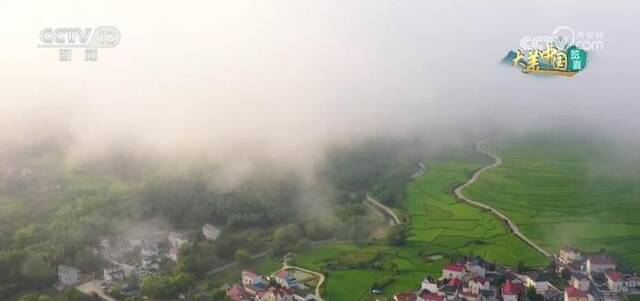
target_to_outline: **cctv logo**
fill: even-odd
[[[90,28],[45,28],[41,31],[39,36],[42,43],[37,47],[44,48],[111,48],[115,47],[119,44],[121,37],[119,30],[115,27],[111,26],[101,26],[94,29]]]

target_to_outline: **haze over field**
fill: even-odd
[[[64,139],[70,162],[99,158],[115,147],[144,156],[157,155],[166,160],[191,162],[205,158],[219,162],[238,162],[236,169],[241,170],[254,158],[269,158],[307,170],[320,157],[326,143],[374,135],[421,133],[433,144],[460,139],[453,133],[480,132],[489,129],[525,129],[577,123],[611,130],[629,139],[640,126],[635,115],[640,107],[635,98],[636,67],[640,66],[635,18],[640,5],[632,1],[603,2],[567,1],[545,8],[534,2],[495,1],[490,3],[411,1],[190,1],[186,2],[126,1],[4,1],[0,3],[1,66],[0,143],[6,152],[53,137]],[[604,31],[605,50],[590,54],[589,68],[574,78],[543,78],[521,75],[518,70],[496,63],[526,35],[546,35],[559,25],[569,25],[577,31]],[[101,25],[116,25],[124,37],[117,48],[98,50],[98,63],[83,62],[82,53],[77,49],[72,63],[59,63],[57,50],[37,48],[39,31],[46,27],[93,27]]]

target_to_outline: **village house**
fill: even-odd
[[[465,266],[461,264],[450,264],[446,266],[445,266],[442,271],[442,277],[445,279],[454,279],[452,278],[462,279],[465,273]]]
[[[590,256],[587,261],[587,273],[603,273],[607,271],[616,269],[616,264],[615,260],[609,257],[603,256]]]
[[[488,290],[490,289],[490,285],[489,281],[485,278],[480,276],[476,276],[469,281],[468,286],[471,292],[475,294],[479,294],[484,290]]]
[[[80,270],[76,269],[76,268],[64,265],[59,265],[58,268],[58,278],[60,283],[65,286],[72,286],[80,282]]]
[[[277,273],[276,272],[275,279],[276,283],[286,288],[293,288],[297,287],[297,280],[294,278],[292,274],[285,270],[283,270]]]
[[[627,288],[640,288],[640,279],[638,276],[630,275],[624,275],[623,278],[623,286]]]
[[[440,294],[442,294],[445,296],[446,300],[457,300],[461,291],[462,285],[462,281],[458,278],[454,278],[456,277],[450,279],[448,283],[440,288]]]
[[[424,279],[421,284],[421,289],[423,290],[427,290],[432,293],[437,293],[438,291],[438,284],[431,276],[424,278]]]
[[[620,292],[623,290],[623,278],[621,273],[616,271],[611,271],[606,273],[607,285],[610,291],[615,293]]]
[[[111,268],[107,268],[103,269],[103,273],[104,283],[109,284],[107,285],[112,285],[121,281],[125,278],[125,274],[124,270],[119,267],[113,267]]]
[[[577,289],[573,287],[567,287],[566,289],[565,287],[564,301],[589,301],[589,294],[583,291]]]
[[[159,255],[159,250],[158,245],[154,243],[149,242],[141,245],[141,256],[144,257],[150,257]]]
[[[242,283],[245,288],[263,288],[266,286],[266,282],[264,278],[261,276],[256,274],[256,273],[249,271],[243,271],[241,275],[242,275]]]
[[[586,292],[590,290],[590,282],[587,276],[581,273],[573,273],[571,277],[570,282],[571,286],[579,290],[584,291]]]
[[[220,233],[220,230],[214,226],[208,223],[202,227],[202,231],[203,235],[206,239],[211,241],[216,240]]]
[[[549,281],[549,277],[545,274],[536,272],[532,272],[525,275],[525,283],[524,281],[525,286],[534,288],[538,294],[544,295],[545,292],[548,291],[550,285]]]
[[[466,261],[465,266],[466,270],[470,272],[473,276],[477,276],[484,277],[486,276],[486,272],[488,268],[488,264],[481,258],[476,256]]]
[[[179,248],[183,245],[189,242],[188,241],[188,240],[183,234],[175,232],[176,231],[171,231],[168,235],[168,239],[172,246]]]
[[[227,289],[227,296],[233,301],[249,301],[253,300],[250,297],[244,290],[241,286],[237,285],[233,285],[231,288]]]
[[[439,295],[425,290],[418,296],[417,301],[445,301],[445,300],[444,296]]]
[[[295,295],[293,290],[288,288],[279,288],[271,287],[265,291],[260,291],[256,293],[256,301],[291,301],[295,300]]]
[[[567,264],[570,264],[574,262],[580,261],[582,260],[582,256],[581,252],[577,249],[572,247],[566,246],[567,247],[563,247],[560,251],[560,261]]]
[[[179,249],[176,247],[172,246],[169,251],[169,257],[173,262],[177,262],[179,258]]]
[[[405,292],[401,293],[395,294],[393,300],[396,301],[417,301],[417,297],[415,293],[413,292]]]
[[[502,289],[502,293],[503,301],[518,301],[519,296],[524,292],[524,289],[522,283],[517,282],[513,281],[507,281],[503,284]]]

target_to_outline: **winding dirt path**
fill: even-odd
[[[367,194],[366,197],[367,201],[368,201],[376,207],[382,212],[386,215],[391,218],[391,219],[395,224],[396,225],[400,225],[401,223],[400,219],[397,216],[393,210],[376,200],[374,198]]]
[[[483,149],[480,145],[486,141],[481,141],[476,144],[476,150],[479,152],[489,156],[495,160],[495,162],[476,171],[467,182],[455,188],[454,192],[455,196],[461,200],[479,208],[488,210],[501,219],[504,220],[512,232],[519,238],[542,254],[547,257],[551,257],[552,255],[523,234],[515,223],[508,217],[496,209],[488,205],[473,200],[467,197],[463,194],[463,190],[475,182],[483,172],[496,167],[502,164],[502,158]]]

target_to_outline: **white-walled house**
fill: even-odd
[[[573,275],[572,275],[570,280],[571,286],[577,289],[585,292],[590,290],[590,282],[587,276],[583,274],[577,273]]]
[[[640,288],[640,279],[638,276],[630,275],[624,275],[623,278],[623,286],[627,288]]]
[[[486,272],[488,268],[488,264],[482,258],[478,257],[472,257],[466,261],[465,266],[466,270],[474,276],[486,277]]]
[[[421,289],[426,290],[427,290],[432,293],[437,293],[439,289],[438,288],[438,282],[433,279],[429,277],[426,278],[425,277],[421,284]]]
[[[572,247],[563,247],[560,251],[560,260],[565,263],[571,263],[573,262],[582,260],[582,256],[581,252],[577,249]]]
[[[587,269],[588,273],[602,273],[607,271],[616,269],[616,264],[615,260],[609,257],[603,256],[591,256],[587,261]]]
[[[80,281],[80,270],[77,269],[69,266],[63,265],[59,265],[58,268],[58,278],[61,284],[65,285],[66,286],[72,286],[76,284]]]
[[[535,289],[538,294],[543,294],[543,296],[545,292],[549,290],[550,282],[549,284],[548,279],[545,275],[536,273],[530,273],[532,274],[527,274],[525,278],[525,285],[528,287],[532,287]]]
[[[465,273],[465,266],[461,264],[450,264],[446,266],[445,266],[442,271],[442,277],[446,279],[454,279],[452,278],[462,279]]]
[[[490,285],[489,281],[485,278],[480,276],[476,276],[469,281],[468,284],[470,291],[475,294],[480,294],[481,291],[490,289]]]
[[[220,230],[214,226],[208,223],[202,227],[202,231],[203,235],[206,239],[211,241],[216,240],[220,233]]]
[[[188,239],[183,235],[174,231],[171,231],[168,235],[168,239],[172,246],[179,248],[184,244],[188,242]]]
[[[125,274],[124,270],[119,267],[112,267],[114,268],[109,268],[103,269],[103,273],[104,281],[105,283],[110,285],[118,282],[123,280],[125,278]]]
[[[606,272],[607,284],[607,285],[610,291],[615,293],[620,292],[623,290],[623,278],[621,273],[616,271]]]

